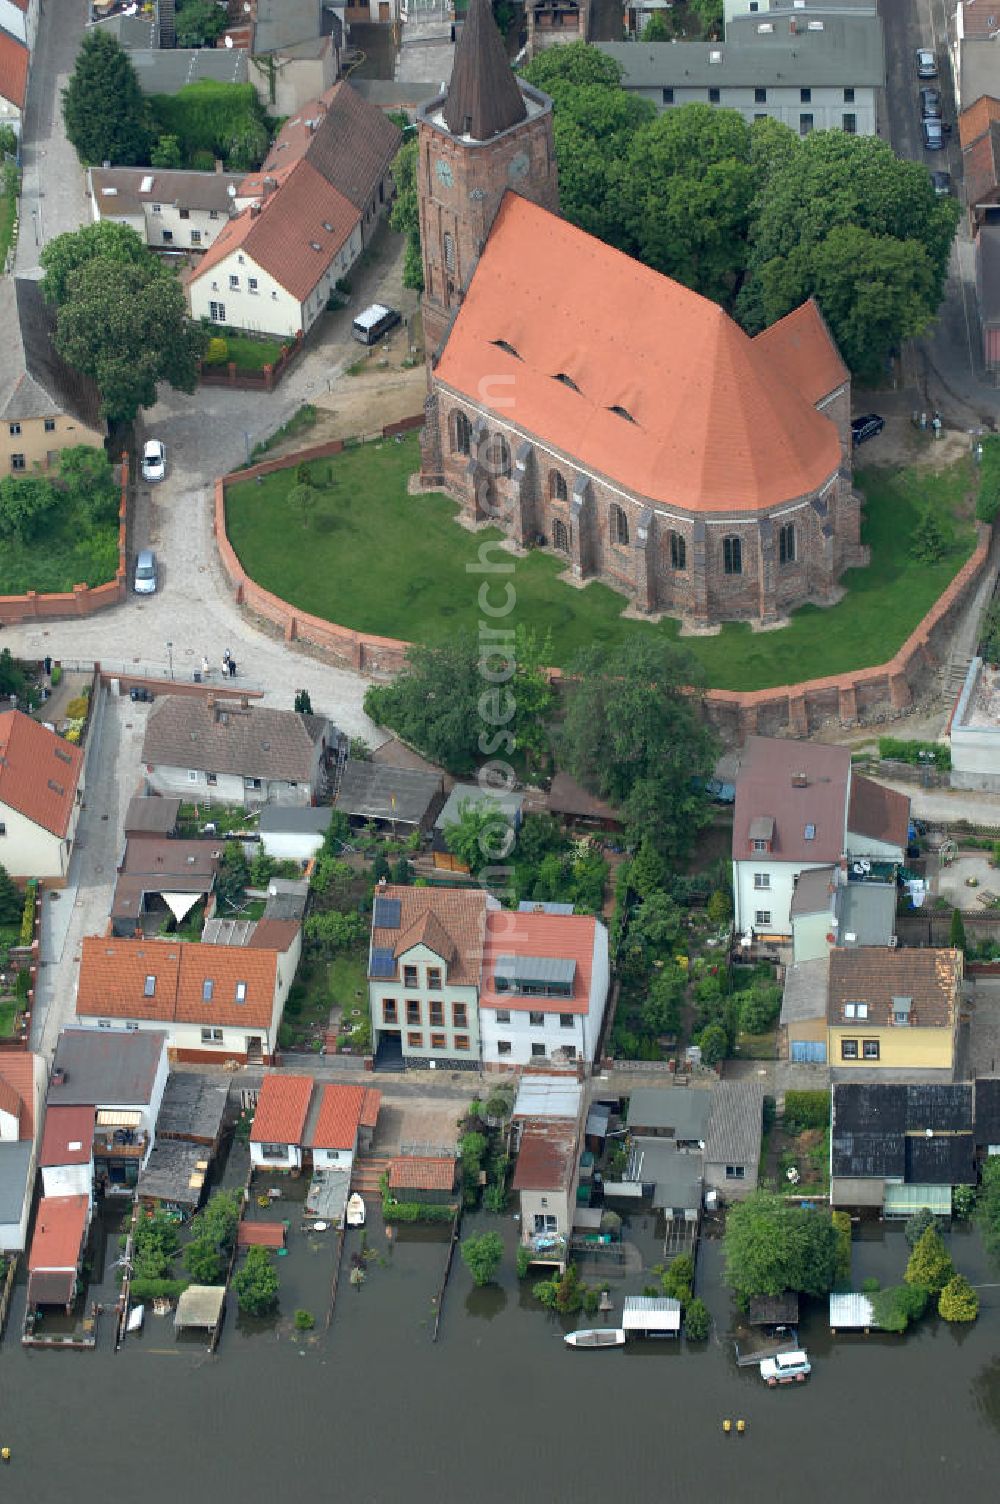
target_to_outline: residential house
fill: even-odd
[[[697,1148],[703,1144],[711,1111],[712,1091],[702,1088],[668,1086],[634,1089],[629,1096],[627,1119],[629,1134],[633,1137],[668,1139],[675,1147]]]
[[[47,880],[56,887],[66,881],[82,802],[83,750],[69,743],[19,710],[0,712],[0,862],[14,878]]]
[[[628,1157],[620,1181],[604,1180],[604,1197],[607,1202],[645,1203],[668,1219],[697,1220],[703,1201],[703,1159],[700,1143],[686,1148],[666,1138],[631,1135],[628,1141]],[[707,1107],[709,1094],[704,1092]]]
[[[331,88],[339,75],[344,29],[342,0],[335,6],[320,5],[319,0],[256,0],[253,23],[252,62],[249,73],[264,107],[272,117],[288,118]]]
[[[41,1056],[21,1051],[0,1052],[0,1253],[20,1252],[24,1250],[35,1179],[36,1154],[44,1089],[45,1064]]]
[[[100,411],[100,396],[94,381],[72,369],[58,354],[53,343],[54,322],[52,308],[44,302],[38,281],[12,277],[0,281],[0,322],[6,333],[0,353],[0,433],[5,441],[0,453],[0,472],[18,474],[49,470],[57,465],[60,450],[80,445],[103,447],[107,427]],[[0,69],[3,49],[0,39]]]
[[[179,795],[203,804],[219,803],[242,804],[251,809],[270,803],[309,805],[315,802],[324,788],[327,757],[337,747],[338,735],[326,717],[276,709],[243,700],[237,702],[190,696],[165,696],[157,700],[148,718],[142,754],[149,791]]]
[[[0,30],[24,44],[30,52],[34,52],[41,0],[0,0]]]
[[[448,846],[446,833],[449,826],[459,824],[463,811],[468,807],[480,808],[485,807],[496,814],[498,825],[497,848],[501,845],[499,821],[508,824],[516,836],[521,824],[524,795],[517,792],[488,787],[484,788],[477,784],[455,783],[434,822],[432,842],[434,866],[442,869],[465,873],[470,869]]]
[[[497,909],[488,913],[479,1003],[483,1066],[488,1070],[527,1065],[575,1068],[594,1059],[600,1038],[610,979],[607,929],[602,922],[589,915],[558,915]]]
[[[318,99],[309,102],[283,126],[259,172],[243,180],[238,201],[241,212],[228,222],[198,265],[187,272],[186,285],[192,317],[285,337],[307,332],[322,314],[338,280],[345,277],[371,238],[393,195],[391,165],[402,139],[397,125],[343,81]]]
[[[219,1150],[228,1098],[228,1081],[204,1074],[172,1071],[168,1077],[157,1122],[157,1141],[168,1139],[192,1142],[213,1157]]]
[[[830,957],[828,1009],[828,1059],[835,1069],[852,1073],[890,1068],[942,1072],[950,1077],[954,1067],[963,966],[962,952],[948,949],[885,949],[878,946],[834,950]]]
[[[959,138],[963,152],[986,133],[993,121],[1000,119],[1000,98],[988,93],[978,99],[961,112],[958,118]],[[1000,91],[1000,79],[997,86]]]
[[[388,1187],[393,1199],[402,1202],[445,1205],[455,1203],[458,1177],[458,1162],[454,1155],[405,1155],[392,1158],[388,1170]]]
[[[585,789],[567,774],[560,771],[555,774],[550,787],[547,804],[548,811],[565,823],[592,829],[619,831],[624,825],[624,815],[612,805]]]
[[[293,922],[260,922],[245,945],[202,944],[156,939],[108,939],[88,936],[83,940],[77,997],[77,1016],[89,1031],[165,1031],[171,1061],[220,1065],[232,1060],[244,1063],[271,1063],[276,1049],[280,1020],[301,952],[301,927]]]
[[[332,815],[332,807],[328,805],[316,806],[296,806],[285,804],[268,804],[261,808],[258,827],[264,852],[277,861],[294,860],[304,863],[314,858],[321,850]]]
[[[962,114],[983,97],[997,91],[998,65],[998,12],[995,0],[958,0],[949,38],[956,108]]]
[[[574,1218],[581,1151],[583,1091],[580,1085],[563,1077],[523,1077],[516,1099],[512,1119],[517,1158],[512,1187],[519,1197],[520,1241],[534,1261],[565,1265]]]
[[[176,834],[181,804],[180,798],[171,798],[136,796],[129,801],[124,823],[124,833],[127,838],[136,835],[149,835],[173,838]]]
[[[1000,120],[994,118],[980,136],[962,150],[965,199],[974,232],[983,226],[1000,220]],[[1000,49],[997,56],[1000,65]]]
[[[361,1085],[319,1084],[310,1076],[276,1074],[265,1077],[257,1100],[250,1140],[251,1161],[254,1166],[297,1171],[310,1163],[315,1170],[335,1170],[349,1173],[359,1147],[370,1146],[381,1101],[381,1092]]]
[[[80,1028],[63,1030],[58,1038],[47,1097],[47,1108],[60,1107],[87,1108],[96,1114],[92,1148],[95,1179],[109,1193],[131,1193],[155,1143],[155,1127],[168,1075],[167,1036],[161,1031],[113,1032]]]
[[[47,1107],[39,1163],[42,1172],[43,1196],[53,1199],[62,1196],[86,1196],[92,1206],[95,1174],[94,1145],[96,1129],[96,1113],[94,1105],[55,1105]]]
[[[210,1162],[205,1150],[194,1143],[172,1139],[158,1139],[137,1180],[136,1195],[144,1211],[162,1209],[174,1215],[189,1217],[197,1211],[204,1197]]]
[[[763,1091],[758,1081],[721,1081],[713,1088],[703,1156],[705,1186],[718,1192],[724,1201],[739,1199],[757,1189],[763,1114]]]
[[[854,1082],[834,1084],[831,1111],[831,1204],[835,1207],[873,1208],[886,1217],[907,1217],[923,1206],[940,1216],[950,1217],[954,1185],[974,1185],[977,1179],[972,1084],[949,1085]]]
[[[143,835],[127,838],[120,864],[111,906],[112,934],[123,937],[159,933],[165,921],[172,919],[179,926],[200,901],[206,903],[206,913],[214,906],[214,887],[223,852],[214,842],[196,839],[182,840]]]
[[[977,1157],[981,1159],[1000,1155],[1000,1076],[976,1077],[974,1085],[974,1132]]]
[[[805,137],[814,129],[840,129],[851,135],[875,135],[877,126],[877,98],[886,81],[882,19],[873,11],[829,11],[820,17],[795,11],[785,17],[735,16],[727,26],[725,42],[602,42],[599,49],[623,68],[623,88],[662,110],[698,102],[739,110],[748,124],[761,119],[776,119]]]
[[[909,819],[909,800],[852,773],[849,748],[750,736],[743,750],[737,779],[732,850],[736,927],[748,944],[755,939],[787,944],[796,932],[793,920],[812,914],[831,917],[833,931],[841,923],[829,902],[830,884],[893,884],[896,866],[905,856]],[[854,933],[869,900],[864,891],[841,899],[851,906],[844,932]],[[821,918],[804,929],[802,960],[812,955]],[[792,912],[800,876],[815,869],[824,869],[822,876],[810,878]],[[876,902],[884,919],[884,896]]]
[[[245,174],[223,172],[219,170],[210,172],[182,170],[121,167],[90,167],[87,174],[93,220],[130,225],[152,249],[178,251],[197,254],[208,249],[229,220]]]
[[[724,23],[727,27],[734,18],[751,15],[774,19],[780,16],[788,17],[790,13],[825,16],[828,12],[852,11],[874,13],[877,8],[873,0],[724,0],[723,15]]]
[[[28,1259],[27,1305],[29,1309],[41,1306],[60,1306],[71,1312],[76,1297],[80,1273],[90,1222],[90,1202],[86,1195],[53,1198],[44,1197],[39,1201]]]
[[[482,889],[438,889],[380,885],[374,899],[368,970],[368,984],[376,1069],[402,1069],[406,1064],[477,1070],[481,1054],[479,996],[488,903],[492,902]]]
[[[373,824],[379,828],[403,836],[427,831],[442,802],[443,785],[441,776],[416,769],[400,768],[368,760],[347,762],[340,776],[333,805],[357,825]]]
[[[982,364],[987,380],[1000,385],[1000,204],[995,222],[984,221],[974,236],[975,271],[980,330]],[[997,762],[992,749],[986,747],[984,732],[995,737],[995,728],[986,723],[977,725],[968,713],[976,696],[976,679],[981,676],[985,683],[995,671],[983,670],[982,659],[976,658],[971,692],[967,695],[964,689],[952,723],[953,762],[951,783],[953,787],[989,787],[987,783],[974,784],[963,780],[982,772],[983,777],[997,783]],[[1000,128],[999,121],[991,130]]]
[[[0,29],[0,124],[11,126],[20,139],[22,119],[28,92],[30,57],[29,47],[21,40],[4,29]],[[12,9],[16,10],[18,6],[12,5]]]

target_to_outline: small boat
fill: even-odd
[[[567,1345],[580,1348],[598,1348],[619,1347],[625,1345],[626,1335],[623,1329],[612,1328],[579,1329],[566,1335],[564,1340]]]
[[[348,1199],[346,1210],[346,1223],[348,1227],[363,1227],[366,1219],[366,1210],[364,1201],[361,1195],[354,1192]]]
[[[143,1324],[144,1316],[144,1304],[135,1305],[129,1312],[126,1325],[127,1332],[134,1332],[140,1330]]]

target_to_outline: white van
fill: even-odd
[[[363,310],[354,320],[352,326],[352,335],[355,340],[369,346],[376,344],[382,337],[401,322],[401,316],[398,311],[381,304],[375,303]]]
[[[760,1367],[760,1375],[770,1387],[791,1382],[803,1382],[812,1370],[805,1350],[796,1350],[778,1354],[772,1358],[761,1360]]]

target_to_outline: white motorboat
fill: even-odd
[[[361,1195],[354,1192],[348,1199],[346,1210],[346,1223],[348,1227],[363,1227],[366,1219],[366,1210],[364,1201]]]
[[[624,1346],[626,1338],[625,1330],[617,1328],[597,1328],[595,1329],[581,1329],[567,1334],[563,1340],[568,1346],[580,1348],[607,1348]]]

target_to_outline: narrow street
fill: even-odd
[[[60,95],[72,72],[89,11],[88,0],[42,0],[36,45],[32,58],[28,97],[23,123],[22,156],[21,225],[14,271],[19,275],[31,274],[38,266],[40,248],[54,237],[91,221],[85,183],[85,172],[64,133]]]

